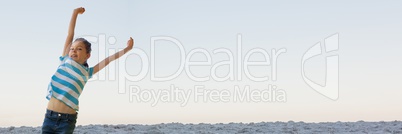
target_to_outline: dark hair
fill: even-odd
[[[84,43],[86,50],[87,53],[91,53],[91,49],[92,51],[91,47],[91,43],[89,41],[84,38],[78,38],[73,42],[80,41],[83,43]],[[89,66],[86,60],[85,63],[83,64],[86,68],[87,67]]]

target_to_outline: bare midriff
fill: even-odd
[[[76,111],[68,106],[64,103],[59,100],[54,98],[55,97],[51,97],[51,98],[48,103],[47,109],[50,110],[61,113],[70,114],[76,114]]]

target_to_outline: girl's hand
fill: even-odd
[[[75,12],[73,13],[82,14],[85,12],[85,8],[81,7],[77,8],[73,11]]]
[[[127,49],[130,50],[133,48],[134,42],[132,37],[130,37],[130,38],[127,42]]]

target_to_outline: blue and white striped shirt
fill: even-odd
[[[52,76],[51,81],[48,87],[48,94],[46,97],[49,101],[51,97],[53,97],[65,103],[68,106],[77,111],[78,111],[79,107],[78,108],[79,101],[78,99],[83,90],[86,83],[92,76],[93,74],[93,68],[88,68],[76,62],[67,55],[65,56],[61,56],[60,59],[61,62],[55,74]]]

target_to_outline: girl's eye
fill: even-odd
[[[78,50],[82,50],[82,48],[78,48]]]

